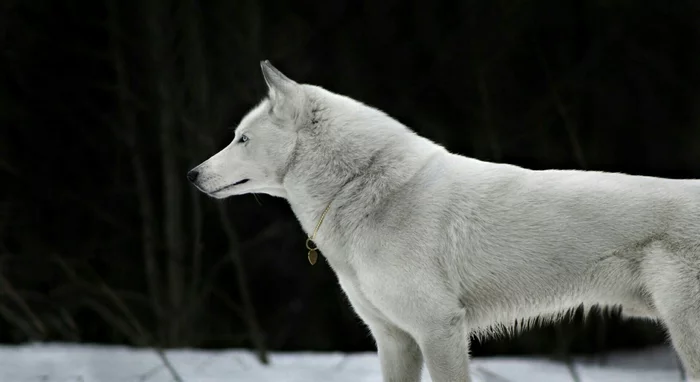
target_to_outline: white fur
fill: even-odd
[[[470,381],[468,333],[490,334],[522,326],[539,317],[554,319],[578,306],[621,306],[625,315],[658,319],[664,323],[692,381],[700,381],[700,181],[666,179],[611,173],[564,170],[535,171],[511,165],[485,162],[457,155],[418,135],[380,111],[316,86],[295,83],[264,61],[261,66],[271,94],[242,120],[232,144],[197,167],[196,187],[218,199],[257,191],[286,198],[306,233],[311,233],[327,204],[332,204],[315,240],[359,317],[367,324],[377,344],[385,381],[418,381],[424,360],[434,382]],[[216,193],[212,191],[246,178],[251,181]],[[245,143],[237,143],[243,134],[251,138]]]

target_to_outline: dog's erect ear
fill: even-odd
[[[275,95],[279,94],[283,95],[286,93],[292,92],[294,87],[298,86],[297,83],[287,77],[270,63],[269,60],[265,60],[260,63],[263,75],[270,91],[276,93]]]
[[[296,119],[300,113],[303,102],[303,92],[300,85],[287,77],[277,69],[267,60],[260,62],[263,75],[268,87],[270,100],[271,100],[274,114],[279,118],[284,119]]]

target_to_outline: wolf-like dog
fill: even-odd
[[[187,173],[187,178],[201,191],[217,199],[249,193],[264,193],[286,199],[303,228],[334,271],[356,314],[364,321],[376,342],[384,382],[419,382],[424,362],[433,382],[471,381],[469,366],[469,335],[511,329],[536,318],[555,319],[581,305],[621,307],[623,315],[662,321],[691,381],[700,381],[700,181],[578,170],[533,170],[513,165],[487,162],[458,155],[416,133],[378,109],[314,85],[296,83],[264,60],[260,65],[270,93],[241,120],[229,145]]]

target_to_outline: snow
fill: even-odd
[[[381,374],[376,353],[272,353],[270,366],[261,365],[250,351],[242,350],[212,351],[181,349],[166,351],[167,358],[185,382],[252,382],[273,381],[296,382],[381,382]],[[21,346],[0,346],[0,382],[40,381],[45,382],[114,382],[171,382],[173,378],[156,351],[124,347],[57,344],[29,344]],[[640,351],[611,353],[597,359],[576,356],[570,365],[580,382],[647,382],[682,381],[681,372],[674,351],[665,347],[656,347]],[[472,359],[472,366],[477,382],[548,382],[575,381],[569,368],[565,363],[539,358],[492,357]],[[423,381],[430,381],[425,367]]]

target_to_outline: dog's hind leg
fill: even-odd
[[[654,303],[662,320],[668,329],[671,341],[683,364],[688,381],[695,382],[700,382],[700,256],[670,256],[667,252],[660,256],[655,256],[647,272],[650,290]]]
[[[696,301],[695,305],[667,313],[664,321],[668,329],[672,343],[682,362],[689,382],[700,382],[700,306]]]

